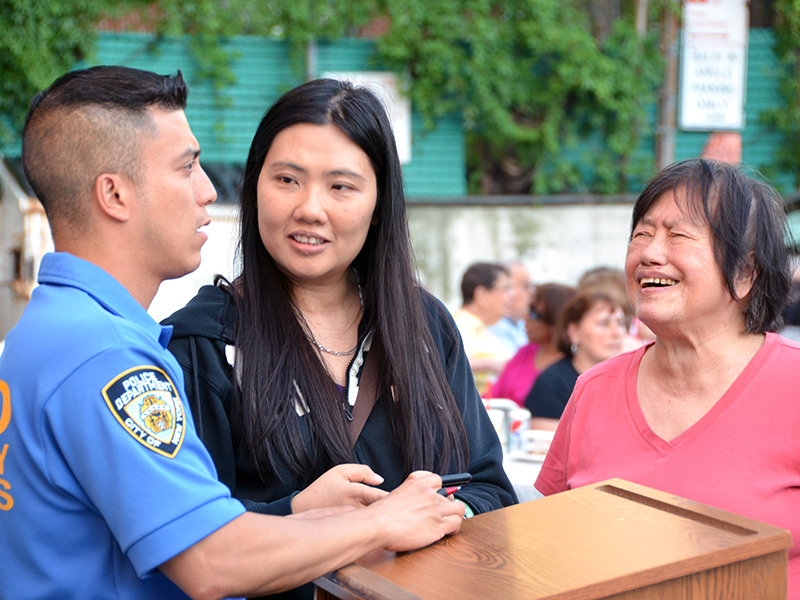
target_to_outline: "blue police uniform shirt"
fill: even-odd
[[[172,329],[159,326],[120,283],[99,267],[69,254],[51,253],[42,259],[37,287],[17,326],[8,334],[0,363],[0,594],[4,598],[77,598],[152,599],[188,597],[156,568],[243,513],[243,507],[217,479],[213,462],[196,434],[184,395],[182,369],[166,348]]]

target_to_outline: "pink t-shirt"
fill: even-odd
[[[739,514],[789,530],[795,543],[789,552],[789,600],[800,600],[800,344],[774,334],[767,334],[765,342],[741,374],[712,409],[684,433],[669,442],[657,436],[649,427],[640,408],[636,390],[638,368],[642,357],[651,345],[623,354],[599,364],[579,378],[535,485],[540,492],[547,495],[613,478],[620,478]]]
[[[535,357],[540,348],[537,344],[530,343],[521,347],[508,363],[496,381],[491,387],[489,398],[505,398],[513,400],[523,407],[526,398],[531,389],[536,378],[541,372],[535,365]]]

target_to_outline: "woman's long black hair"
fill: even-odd
[[[339,392],[305,333],[291,291],[291,284],[262,244],[258,224],[257,183],[268,151],[277,133],[296,124],[335,125],[366,153],[376,174],[377,192],[376,214],[363,247],[353,263],[363,285],[364,315],[375,331],[371,351],[378,356],[379,388],[387,393],[391,426],[404,453],[403,462],[407,473],[420,468],[442,472],[465,467],[468,459],[465,429],[423,312],[422,293],[416,280],[406,214],[400,166],[391,127],[382,104],[372,92],[341,81],[322,79],[306,83],[286,93],[267,111],[256,132],[246,164],[241,191],[241,238],[239,250],[242,270],[234,285],[229,287],[237,304],[236,346],[239,383],[231,408],[231,423],[236,441],[247,449],[250,458],[265,483],[275,478],[277,461],[283,461],[296,476],[308,475],[312,463],[320,459],[329,466],[354,461]],[[296,410],[298,392],[306,405],[311,447],[305,444]]]

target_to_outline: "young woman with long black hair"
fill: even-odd
[[[184,369],[186,388],[197,429],[216,462],[219,477],[250,510],[282,514],[324,506],[367,505],[395,487],[416,470],[428,470],[443,474],[469,470],[474,478],[453,496],[466,504],[467,516],[514,504],[515,494],[502,468],[502,449],[476,390],[456,327],[443,305],[420,286],[415,275],[399,161],[386,112],[373,92],[334,80],[314,80],[287,92],[264,116],[251,147],[241,187],[241,273],[230,283],[219,277],[215,286],[205,286],[187,306],[165,321],[175,327],[170,347]]]

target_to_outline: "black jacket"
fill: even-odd
[[[231,351],[236,314],[232,301],[226,292],[214,286],[204,286],[188,304],[162,323],[174,327],[169,349],[176,357],[184,372],[186,393],[198,434],[206,445],[216,465],[219,479],[230,488],[233,496],[242,500],[248,510],[279,515],[291,514],[291,497],[307,486],[326,470],[326,465],[319,465],[303,478],[295,478],[285,466],[280,469],[281,481],[265,486],[254,472],[246,451],[234,447],[229,421],[234,375],[226,353]],[[480,399],[454,322],[442,304],[427,293],[422,291],[423,303],[436,347],[445,366],[449,383],[462,416],[469,443],[469,472],[474,476],[472,481],[454,495],[469,505],[476,514],[517,503],[515,493],[502,467],[502,450],[497,436]],[[354,453],[357,461],[370,467],[384,478],[381,488],[391,490],[402,483],[404,475],[399,445],[392,432],[386,411],[385,398],[379,397],[355,445]],[[354,364],[363,358],[364,342],[354,358]]]

